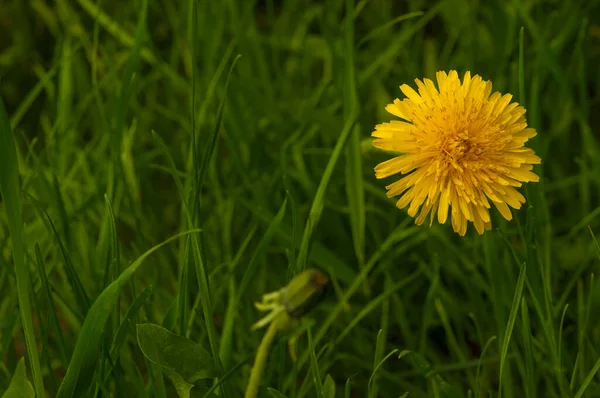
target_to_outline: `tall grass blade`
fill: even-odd
[[[146,27],[146,22],[148,6],[148,0],[142,0],[132,50],[126,65],[123,80],[123,84],[119,100],[116,103],[116,121],[112,137],[112,148],[115,154],[120,154],[122,144],[125,125],[125,120],[129,102],[132,92],[132,82],[139,63],[143,37]]]
[[[163,246],[183,236],[200,232],[200,230],[190,230],[176,235],[151,248],[134,261],[118,278],[102,291],[89,310],[85,319],[77,340],[71,361],[58,391],[57,398],[67,398],[82,396],[86,393],[94,376],[94,372],[104,337],[104,331],[109,316],[117,301],[121,290],[147,257]]]
[[[27,378],[26,371],[25,361],[23,356],[18,362],[14,373],[9,386],[4,392],[1,398],[35,398],[35,392],[33,387]]]
[[[324,206],[325,198],[325,194],[335,167],[342,151],[353,129],[357,114],[353,113],[346,121],[346,123],[330,157],[326,167],[324,171],[315,196],[311,206],[301,242],[298,257],[298,269],[303,270],[306,268],[308,259],[309,246],[314,228],[318,225]]]
[[[264,251],[279,227],[285,213],[287,202],[287,198],[286,198],[277,214],[267,229],[252,257],[244,273],[244,275],[238,289],[234,307],[237,308],[255,272],[255,270]]]
[[[62,241],[54,224],[48,213],[45,210],[44,213],[51,227],[56,239],[65,264],[65,269],[77,301],[77,304],[81,311],[81,315],[85,316],[90,307],[90,301],[76,270],[73,264],[65,246]]]
[[[27,351],[27,356],[32,372],[33,383],[37,397],[45,397],[45,392],[33,323],[34,313],[31,301],[32,294],[31,281],[28,265],[25,260],[25,243],[23,239],[23,224],[20,194],[19,167],[17,159],[17,150],[7,113],[3,102],[0,97],[0,190],[5,209],[12,246],[12,253],[15,269],[19,307]]]
[[[60,324],[53,298],[52,297],[50,286],[44,265],[42,254],[38,244],[36,242],[35,247],[36,262],[38,273],[40,279],[42,292],[44,299],[48,306],[45,312],[49,319],[49,323],[52,330],[54,330],[56,341],[58,346],[59,358],[65,368],[67,367],[70,359],[68,355],[68,352],[62,331],[60,327]]]
[[[191,112],[192,124],[192,148],[193,158],[194,176],[191,204],[191,225],[197,225],[200,221],[200,194],[209,162],[212,157],[216,144],[217,137],[221,127],[226,98],[225,94],[222,99],[217,112],[215,125],[209,143],[206,147],[201,166],[197,154],[197,142],[195,136],[196,129],[195,122],[195,87],[193,83],[192,88],[192,108]],[[212,354],[218,371],[224,373],[223,367],[219,355],[219,346],[213,316],[207,272],[203,257],[200,237],[192,236],[187,243],[192,245],[192,251],[200,294],[202,309]],[[197,0],[193,1],[193,31],[194,60],[196,55],[196,32]],[[234,67],[240,56],[239,54],[231,64],[225,84],[225,93],[226,93]],[[220,388],[225,397],[230,396],[228,383],[223,383]],[[193,71],[193,82],[195,82],[196,67]]]
[[[310,358],[310,368],[314,385],[316,390],[316,397],[322,398],[323,394],[323,386],[319,368],[317,358],[315,354],[315,347],[312,336],[311,328],[309,327],[307,331],[308,339],[308,347]]]
[[[524,262],[520,270],[515,291],[510,313],[509,314],[508,322],[505,331],[501,349],[499,379],[499,386],[498,397],[501,397],[503,381],[504,371],[507,361],[508,350],[512,334],[522,297],[524,285],[527,278],[526,269],[526,265]]]
[[[360,127],[355,125],[348,140],[348,145],[346,149],[346,189],[350,210],[350,218],[354,248],[358,262],[362,266],[365,260],[365,199],[363,183],[363,173],[360,137]],[[356,81],[354,61],[354,21],[353,17],[354,5],[354,0],[346,0],[346,12],[344,42],[344,56],[345,60],[344,71],[344,119],[350,119],[354,113],[358,112],[358,103],[356,89]]]

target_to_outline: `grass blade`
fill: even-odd
[[[207,145],[202,159],[202,163],[199,167],[198,175],[196,183],[196,193],[195,197],[199,197],[198,195],[203,185],[207,169],[215,148],[218,135],[221,126],[225,104],[226,96],[224,96],[220,103],[216,116],[216,122],[210,140],[209,145]],[[235,66],[241,55],[237,55],[232,62],[225,84],[225,94],[227,91],[231,76]],[[192,119],[192,131],[195,132],[194,119]],[[195,112],[193,112],[191,117],[193,117]],[[191,136],[195,138],[195,133]],[[195,146],[198,143],[194,143],[194,150]],[[198,166],[197,161],[194,165]]]
[[[218,134],[221,126],[225,104],[226,96],[225,94],[219,106],[216,117],[216,121],[210,141],[206,148],[203,159],[202,165],[198,165],[197,151],[195,133],[196,129],[195,122],[195,107],[194,103],[195,93],[195,88],[192,84],[192,109],[191,113],[192,121],[192,149],[194,170],[200,170],[194,172],[193,189],[193,196],[191,202],[192,213],[191,216],[191,224],[195,225],[200,222],[199,212],[200,210],[200,195],[206,170],[215,148]],[[200,294],[202,309],[212,353],[217,370],[222,373],[224,372],[222,364],[219,356],[219,347],[214,323],[208,278],[203,258],[201,246],[201,242],[197,236],[193,236],[187,242],[192,245],[192,253],[194,257],[195,268]],[[226,93],[234,67],[240,56],[239,54],[231,64],[225,84],[225,93]],[[227,383],[222,383],[221,389],[225,397],[230,396],[228,392],[229,388]],[[193,1],[193,20],[196,21],[197,6],[197,2]],[[196,55],[195,50],[196,25],[194,22],[194,60]],[[195,82],[195,67],[193,74]]]
[[[374,368],[372,373],[369,379],[368,385],[368,389],[369,393],[368,394],[369,398],[374,398],[375,396],[373,393],[373,382],[374,384],[376,374],[380,367],[392,356],[396,354],[399,350],[398,349],[394,349],[389,353],[388,353],[385,357],[378,362]]]
[[[477,383],[475,387],[475,396],[478,397],[484,396],[485,395],[480,392],[482,377],[481,379],[480,373],[481,375],[481,368],[484,356],[492,342],[496,340],[496,336],[491,336],[488,340],[485,345],[484,345],[482,350],[477,364],[476,375],[476,379]]]
[[[196,92],[196,78],[197,70],[196,66],[192,70],[191,103],[191,121],[192,153],[194,176],[192,187],[193,196],[191,201],[192,219],[192,225],[200,221],[199,217],[200,203],[200,194],[208,165],[214,151],[218,134],[221,126],[225,104],[226,94],[222,98],[217,112],[215,125],[202,159],[202,164],[200,164],[197,153],[198,149],[196,138],[196,108],[195,104]],[[212,312],[212,307],[207,274],[198,237],[194,236],[188,242],[193,244],[193,252],[195,263],[202,308],[212,353],[217,369],[222,372],[223,368],[220,359],[216,332]],[[195,64],[197,55],[197,30],[198,4],[197,0],[192,0],[192,58]],[[239,54],[231,64],[225,84],[225,94],[228,87],[233,69],[240,56]],[[228,387],[226,382],[221,387],[224,396],[228,396]]]
[[[308,348],[310,355],[310,367],[312,376],[316,391],[316,397],[322,398],[323,394],[323,386],[318,365],[318,362],[315,353],[315,347],[313,341],[312,334],[310,326],[307,331],[308,339]]]
[[[117,117],[114,131],[112,136],[113,142],[112,148],[115,155],[121,153],[126,114],[128,107],[127,108],[132,92],[132,83],[134,75],[139,63],[141,47],[142,37],[145,31],[148,5],[148,0],[142,0],[141,8],[138,21],[136,28],[135,38],[130,56],[126,65],[123,80],[123,84],[119,101],[116,102],[117,110],[116,109]]]
[[[575,395],[574,398],[581,398],[586,390],[589,386],[594,377],[600,368],[600,358],[599,358],[592,369],[588,374],[585,379],[583,383]]]
[[[519,87],[519,102],[521,106],[525,107],[525,102],[526,96],[525,98],[524,67],[524,29],[522,26],[519,32],[519,50],[518,69],[519,77],[518,75]]]
[[[241,299],[253,275],[263,252],[278,229],[285,213],[287,202],[287,198],[286,198],[277,214],[267,229],[251,259],[247,267],[237,292],[235,303],[236,303],[235,308],[238,308]]]
[[[150,285],[139,295],[135,299],[128,309],[124,317],[123,321],[120,325],[115,335],[110,352],[110,357],[114,360],[118,355],[120,348],[125,340],[128,331],[133,331],[133,327],[131,323],[143,305],[153,293],[153,286]]]
[[[239,363],[234,366],[229,370],[206,392],[205,397],[208,397],[216,391],[216,390],[223,382],[227,380],[239,370],[240,370],[242,366],[250,362],[254,355],[250,355],[252,356],[249,356],[243,361]]]
[[[355,251],[360,267],[365,263],[365,201],[360,136],[360,127],[356,124],[352,130],[346,150],[346,189],[350,210],[350,220]],[[349,119],[358,109],[358,103],[356,91],[356,81],[354,61],[354,21],[353,17],[354,0],[346,0],[345,41],[345,49],[344,54],[345,62],[343,87],[344,91],[344,118]]]
[[[307,264],[308,258],[309,245],[313,230],[317,225],[321,216],[322,211],[324,207],[325,195],[327,188],[335,167],[342,151],[353,129],[357,114],[355,113],[348,118],[331,156],[324,171],[315,196],[309,213],[301,243],[298,256],[298,269],[301,271],[305,269]]]
[[[535,397],[535,391],[536,379],[534,373],[535,370],[532,337],[529,312],[526,300],[523,297],[521,305],[522,334],[522,338],[524,343],[525,363],[525,398]]]
[[[26,373],[26,368],[24,358],[21,358],[18,362],[13,376],[11,380],[10,384],[7,389],[2,396],[2,398],[35,398],[35,393],[33,387],[27,378]]]
[[[44,213],[52,229],[58,244],[65,263],[65,269],[72,287],[75,294],[78,305],[81,311],[81,315],[85,316],[90,307],[90,301],[86,293],[82,283],[73,265],[66,248],[63,243],[53,222],[48,213],[44,209]]]
[[[25,261],[25,243],[23,239],[23,225],[20,195],[19,168],[17,158],[17,151],[6,109],[0,97],[0,190],[5,209],[11,238],[17,285],[18,300],[29,363],[31,368],[34,387],[37,396],[44,397],[45,393],[33,322],[34,314],[30,298],[32,296],[31,281],[28,266]]]
[[[235,281],[230,279],[228,288],[229,292],[229,301],[226,310],[221,334],[220,349],[219,353],[224,367],[228,368],[231,362],[233,345],[233,338],[235,319],[238,310],[236,297],[237,297]],[[244,254],[249,243],[254,236],[257,228],[255,224],[242,243],[230,266],[230,272],[233,273],[243,254]]]
[[[118,278],[102,291],[89,310],[82,327],[75,347],[71,361],[58,391],[57,398],[70,398],[76,396],[83,396],[88,389],[92,379],[104,337],[104,330],[109,316],[119,296],[120,291],[129,279],[137,270],[146,258],[158,249],[179,238],[186,235],[200,232],[200,230],[190,230],[176,235],[151,248],[134,261]]]
[[[513,300],[503,341],[501,351],[499,377],[499,386],[498,397],[501,397],[503,381],[504,370],[507,360],[507,355],[511,337],[521,301],[525,282],[527,277],[526,270],[526,265],[524,262],[520,270]]]
[[[49,319],[50,327],[54,330],[56,337],[58,347],[59,355],[62,365],[66,368],[69,362],[68,351],[64,339],[56,309],[52,296],[49,283],[45,269],[41,250],[36,242],[35,247],[36,261],[37,267],[45,302],[46,300],[48,306],[45,312]]]

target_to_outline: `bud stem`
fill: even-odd
[[[281,329],[287,317],[278,317],[272,322],[270,324],[258,348],[254,364],[252,368],[247,388],[245,394],[245,398],[256,398],[258,395],[259,388],[271,346],[274,341],[278,331]]]

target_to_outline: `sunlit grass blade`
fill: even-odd
[[[7,113],[3,102],[0,97],[0,189],[8,223],[8,227],[11,238],[17,285],[19,307],[27,351],[27,357],[31,368],[34,388],[37,396],[41,397],[45,396],[45,392],[33,323],[34,313],[31,301],[32,294],[31,279],[28,266],[25,260],[25,247],[20,193],[19,170],[17,159],[17,150]]]
[[[132,263],[119,277],[100,293],[88,312],[80,333],[67,371],[58,391],[57,398],[63,398],[77,396],[83,396],[88,390],[93,376],[104,335],[104,329],[109,316],[119,296],[121,290],[147,257],[163,246],[185,235],[201,232],[197,229],[180,233],[168,239],[148,250]]]

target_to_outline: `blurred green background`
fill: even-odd
[[[242,397],[262,331],[248,331],[262,315],[252,304],[306,267],[320,268],[331,277],[328,296],[309,315],[307,324],[280,337],[273,348],[263,380],[261,397],[600,397],[600,289],[593,276],[600,266],[600,248],[594,236],[600,232],[600,1],[354,0],[301,1],[37,0],[1,0],[0,5],[0,96],[8,113],[0,118],[0,166],[5,174],[16,173],[7,139],[13,131],[21,185],[4,185],[0,217],[0,394],[13,382],[28,385],[16,365],[26,353],[26,339],[35,348],[26,359],[27,376],[40,396],[75,396],[154,397],[177,396],[167,372],[140,351],[135,324],[154,323],[191,340],[215,359],[213,375],[196,379],[191,396],[202,396],[227,373],[215,395]],[[402,95],[397,86],[450,69],[478,74],[525,106],[528,123],[539,132],[529,144],[543,160],[534,170],[542,180],[521,190],[528,200],[510,223],[493,214],[493,230],[479,237],[471,226],[463,239],[449,225],[418,226],[385,195],[385,182],[374,179],[373,166],[391,156],[371,149],[369,138],[375,124],[393,119],[383,107]],[[197,228],[203,230],[174,240],[132,266],[143,253],[176,234]],[[285,340],[297,331],[297,362],[290,360]],[[108,287],[125,269],[138,271]],[[9,204],[9,195],[22,209],[22,220]],[[181,367],[196,367],[181,353]],[[16,248],[22,240],[25,250],[22,256]]]

